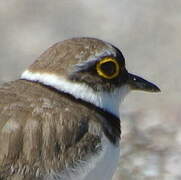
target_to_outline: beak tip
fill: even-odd
[[[155,92],[156,93],[161,92],[161,90],[158,86],[154,84],[149,82],[150,84],[150,92]],[[149,91],[149,90],[148,89],[148,91]]]
[[[156,92],[161,92],[161,90],[158,86]]]
[[[159,93],[160,92],[161,92],[160,88],[159,88],[156,86],[153,90],[153,92]]]

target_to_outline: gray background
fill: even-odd
[[[116,0],[112,1],[108,0],[76,0],[72,1],[68,0],[33,0],[29,1],[17,0],[1,0],[0,5],[0,83],[19,78],[21,72],[37,58],[40,54],[54,43],[58,41],[77,36],[82,36],[97,37],[113,44],[122,50],[126,58],[127,68],[130,72],[138,74],[160,86],[162,93],[156,94],[152,94],[140,92],[132,92],[125,100],[122,109],[122,139],[121,143],[122,149],[119,167],[115,179],[130,180],[140,180],[144,179],[151,180],[174,180],[181,179],[181,119],[180,121],[181,113],[180,109],[181,101],[181,31],[181,0]]]

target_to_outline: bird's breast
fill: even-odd
[[[90,160],[90,166],[92,163],[93,168],[89,171],[87,173],[84,179],[87,180],[94,180],[92,179],[101,180],[111,180],[116,169],[118,164],[120,152],[120,147],[118,146],[113,145],[106,137],[103,137],[103,139],[102,143],[103,149],[95,160]]]
[[[95,155],[88,155],[87,161],[81,162],[80,161],[76,168],[72,171],[72,169],[68,170],[65,170],[65,173],[57,175],[55,179],[68,180],[111,180],[116,169],[118,164],[120,151],[120,148],[121,147],[113,145],[105,136],[102,139],[102,149],[100,152]],[[57,177],[59,177],[61,178],[57,178]]]

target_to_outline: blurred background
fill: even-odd
[[[152,94],[140,92],[132,92],[125,100],[121,109],[122,113],[122,134],[120,164],[114,179],[119,180],[181,180],[181,118],[181,56],[181,0],[176,0],[172,1],[168,0],[139,0],[135,1],[129,0],[89,0],[91,1],[79,0],[72,1],[68,0],[33,0],[29,1],[17,0],[5,0],[0,2],[0,83],[13,80],[19,78],[23,70],[29,65],[45,50],[53,44],[58,41],[73,37],[82,36],[96,37],[109,42],[120,48],[125,56],[128,70],[133,73],[137,74],[155,83],[161,88],[162,92],[157,94]]]

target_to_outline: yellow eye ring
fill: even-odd
[[[117,61],[116,60],[116,59],[109,57],[107,57],[103,59],[97,63],[96,68],[98,74],[103,77],[107,79],[112,79],[118,76],[120,69],[120,67]],[[115,67],[115,71],[112,75],[108,75],[103,72],[101,68],[101,65],[105,64],[103,63],[107,63],[110,62],[114,63]]]

